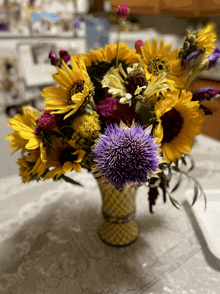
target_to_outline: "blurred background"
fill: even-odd
[[[7,126],[9,117],[14,117],[15,113],[20,113],[23,105],[31,105],[42,111],[44,105],[44,101],[39,94],[45,86],[53,85],[52,73],[56,72],[55,67],[51,65],[48,57],[50,50],[58,54],[59,50],[65,50],[72,54],[88,53],[90,49],[97,49],[111,43],[116,43],[118,30],[116,14],[116,8],[124,2],[117,0],[34,0],[23,1],[19,0],[0,0],[0,164],[0,178],[18,173],[18,167],[16,163],[18,154],[11,155],[8,151],[8,142],[4,139],[12,130]],[[138,0],[134,1],[128,0],[126,2],[130,9],[130,14],[124,25],[120,40],[125,42],[132,50],[137,39],[152,41],[153,37],[172,44],[172,49],[181,48],[187,28],[195,30],[211,21],[216,23],[219,39],[220,31],[220,0]],[[207,102],[214,115],[205,117],[202,133],[220,140],[220,99],[211,103]],[[216,67],[202,75],[191,85],[191,90],[209,86],[220,90],[220,63]],[[215,47],[220,47],[218,40]]]

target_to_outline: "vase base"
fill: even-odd
[[[115,223],[111,223],[104,220],[104,221],[100,226],[98,231],[99,235],[102,240],[103,241],[109,245],[116,246],[120,246],[118,247],[130,245],[132,243],[137,239],[139,233],[139,229],[137,224],[135,220],[132,220],[131,222],[119,224]]]

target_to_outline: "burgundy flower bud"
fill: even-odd
[[[51,61],[51,64],[55,66],[59,65],[58,64],[58,58],[56,54],[51,50],[49,53],[49,57]]]
[[[64,60],[65,64],[66,63],[70,60],[70,56],[67,51],[63,50],[60,50],[59,53],[61,59]]]
[[[136,52],[137,54],[141,54],[141,48],[139,47],[144,46],[144,44],[142,40],[138,40],[135,42],[135,46]]]
[[[209,64],[208,69],[216,66],[218,58],[220,57],[220,50],[219,48],[215,48],[212,53],[208,56]]]
[[[117,15],[119,19],[125,19],[123,20],[127,19],[128,16],[130,11],[128,6],[126,5],[128,4],[123,4],[119,6],[118,5],[117,11]]]

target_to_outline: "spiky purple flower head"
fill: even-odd
[[[132,183],[136,182],[141,183],[146,182],[150,174],[157,171],[160,159],[158,153],[158,144],[145,128],[139,124],[130,128],[121,128],[116,124],[109,124],[105,130],[104,134],[97,139],[93,149],[93,158],[99,171],[101,172],[105,179],[119,190],[124,187],[126,183]]]

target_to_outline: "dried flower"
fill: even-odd
[[[70,56],[67,51],[63,50],[60,50],[59,53],[61,60],[64,60],[65,64],[66,63],[70,60]]]
[[[57,124],[53,114],[51,114],[52,110],[45,110],[44,109],[43,114],[36,122],[37,126],[35,130],[37,133],[41,131],[41,130],[50,131],[56,128],[57,126]]]

